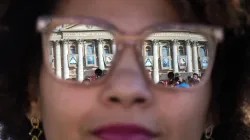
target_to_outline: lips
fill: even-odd
[[[151,131],[146,128],[131,124],[118,124],[114,125],[111,125],[105,126],[95,129],[92,133],[96,136],[102,140],[150,140],[158,136],[157,135],[157,134]]]

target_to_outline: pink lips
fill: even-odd
[[[93,131],[93,134],[98,137],[102,140],[150,140],[155,137],[157,136],[157,134],[145,128],[135,125],[131,125],[117,124],[119,125],[114,125],[106,126],[99,128]]]

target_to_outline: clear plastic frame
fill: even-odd
[[[105,80],[118,64],[119,59],[119,55],[124,48],[129,47],[135,47],[142,55],[136,58],[141,62],[140,66],[145,68],[144,74],[148,76],[151,81],[160,87],[168,87],[182,89],[189,89],[205,83],[209,79],[215,58],[216,49],[217,43],[223,41],[223,32],[222,28],[200,25],[173,24],[163,23],[152,25],[138,32],[133,33],[129,33],[121,30],[114,25],[104,20],[90,17],[40,17],[37,22],[37,30],[42,34],[43,40],[43,54],[46,67],[50,70],[51,74],[60,80],[69,80],[79,84],[86,83],[90,86],[101,81]]]

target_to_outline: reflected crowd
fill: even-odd
[[[179,88],[189,88],[194,86],[200,83],[202,77],[203,76],[196,73],[193,73],[192,76],[183,77],[180,73],[169,72],[167,75],[167,79],[163,80],[161,80],[156,84],[161,85],[167,87],[169,87],[174,88],[172,87]],[[101,78],[107,74],[107,70],[102,70],[98,68],[97,68],[92,76],[86,76],[82,82],[85,82],[94,81],[100,78]],[[66,80],[78,81],[77,80],[76,78],[70,78]],[[149,70],[149,79],[152,79],[151,73]]]
[[[197,73],[193,73],[193,75],[186,78],[183,77],[178,73],[169,72],[168,75],[168,79],[164,80],[161,80],[158,84],[162,85],[166,87],[171,87],[184,88],[188,88],[198,84],[199,82],[200,84],[201,75],[200,77]]]

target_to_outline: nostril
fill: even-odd
[[[134,103],[137,103],[141,104],[146,102],[145,98],[136,98],[134,101]]]
[[[111,97],[108,99],[112,102],[116,102],[114,103],[120,102],[120,99],[116,97]]]

